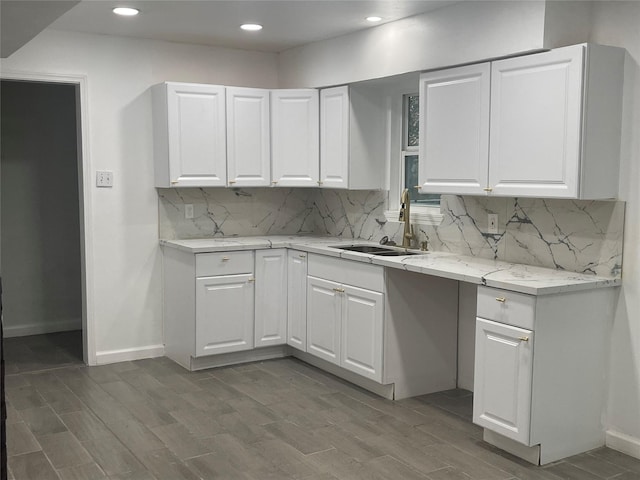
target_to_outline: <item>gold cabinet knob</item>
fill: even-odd
[[[235,181],[230,181],[227,183],[231,184],[235,184],[237,182]]]
[[[176,180],[177,181],[171,181],[170,183],[173,185],[177,184],[180,182]]]
[[[225,257],[222,257],[222,261],[229,261],[230,259],[231,258],[227,256],[223,256]]]
[[[486,192],[491,192],[493,189],[490,187],[486,187],[482,189]]]
[[[339,293],[343,293],[346,291],[342,288],[333,288],[334,291]]]
[[[250,283],[255,282],[255,278],[251,278],[246,281]]]
[[[415,186],[414,187],[414,188],[419,189],[423,188],[422,187],[421,185],[417,185]]]
[[[502,297],[497,297],[496,300],[497,301],[501,303],[505,303],[506,302],[506,298]]]
[[[523,342],[527,342],[529,341],[529,337],[525,336],[521,336],[523,337],[519,337],[518,339]]]
[[[278,183],[278,181],[272,181],[271,183],[274,185]]]
[[[306,258],[306,255],[302,254],[300,254],[299,257],[302,258]]]

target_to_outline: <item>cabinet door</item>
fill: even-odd
[[[272,250],[257,250],[255,256],[256,263],[255,268],[256,281],[255,292],[256,307],[255,312],[255,347],[285,344],[287,336],[287,249],[274,249]]]
[[[340,364],[341,308],[342,303],[340,284],[309,276],[307,282],[307,352],[335,364]]]
[[[488,180],[489,132],[490,80],[490,65],[486,63],[424,74],[420,75],[420,134],[419,183],[423,193],[483,194]]]
[[[278,186],[317,187],[319,176],[319,100],[318,91],[314,89],[295,89],[291,90],[271,90],[271,111],[272,183]]]
[[[287,339],[287,343],[291,346],[306,352],[307,309],[307,257],[306,253],[293,250],[288,251],[288,273],[287,278],[288,284]]]
[[[254,341],[254,292],[253,275],[247,274],[196,278],[196,357],[214,354],[232,352],[252,349]]]
[[[489,184],[495,194],[514,196],[562,197],[578,197],[578,189],[582,98],[583,86],[583,46],[578,45],[537,54],[497,61],[492,64],[491,120]]]
[[[320,181],[322,187],[335,188],[348,188],[349,158],[349,122],[350,114],[349,91],[347,86],[343,86],[320,90]]]
[[[476,326],[473,418],[474,423],[529,446],[531,401],[532,387],[533,345],[534,337],[532,331],[483,319],[477,317]]]
[[[228,177],[230,186],[270,186],[270,137],[269,114],[269,90],[233,87],[227,87],[227,135]]]
[[[342,311],[341,366],[356,373],[379,382],[382,381],[383,327],[384,305],[384,295],[381,293],[349,286],[344,286]]]
[[[169,158],[169,185],[161,186],[186,187],[226,186],[226,178],[225,86],[166,83],[167,105],[167,119]]]

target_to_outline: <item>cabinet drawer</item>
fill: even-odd
[[[234,274],[253,273],[254,269],[254,253],[251,251],[240,251],[238,252],[223,252],[196,254],[196,277],[214,276],[221,275]]]
[[[536,298],[535,296],[488,287],[479,286],[477,297],[477,317],[532,330],[534,329],[534,325]]]
[[[331,257],[321,255],[311,254],[308,257],[308,275],[344,284],[380,292],[384,292],[384,267]]]

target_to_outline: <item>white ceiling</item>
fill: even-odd
[[[308,43],[342,35],[374,26],[364,18],[373,14],[384,18],[377,25],[422,13],[454,2],[450,0],[216,0],[132,0],[83,0],[51,24],[49,28],[81,32],[134,37],[227,47],[268,52],[277,52]],[[110,12],[114,6],[130,6],[140,9],[141,13],[135,17],[119,17]],[[243,32],[238,27],[244,23],[261,23],[265,28],[259,32]]]

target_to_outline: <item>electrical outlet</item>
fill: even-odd
[[[96,187],[106,187],[108,188],[113,187],[113,172],[109,171],[96,171]]]
[[[491,234],[498,234],[498,215],[496,214],[488,214],[488,233]]]
[[[193,219],[194,217],[194,208],[193,204],[185,204],[184,207],[185,218],[188,219]]]

